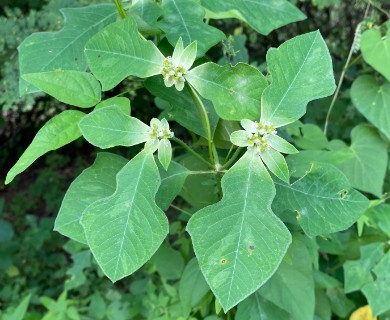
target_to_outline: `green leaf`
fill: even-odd
[[[258,292],[256,292],[250,296],[243,301],[238,305],[237,312],[235,320],[268,320],[277,319],[290,320],[291,318],[289,314],[284,310],[276,306],[276,305],[262,297]]]
[[[156,267],[157,272],[159,273],[161,277],[167,280],[176,280],[180,278],[182,274],[184,267],[184,260],[180,252],[164,244],[160,246],[160,247],[151,259],[151,263],[153,263]]]
[[[218,19],[225,18],[236,18],[248,23],[253,28],[260,33],[267,36],[271,31],[290,23],[306,19],[306,16],[288,1],[284,0],[216,0],[210,1],[206,0],[202,0],[202,4],[207,10],[211,11],[210,16]]]
[[[172,87],[168,88],[164,84],[162,76],[155,76],[157,77],[148,78],[144,83],[146,88],[154,95],[168,102],[169,107],[164,110],[164,117],[169,120],[173,120],[189,130],[203,137],[207,138],[207,134],[198,111],[188,91],[188,90],[179,91]],[[202,99],[209,118],[211,129],[211,133],[213,134],[217,126],[219,118],[214,109],[212,103],[207,100]]]
[[[81,134],[78,128],[78,123],[85,115],[84,113],[74,110],[66,110],[49,120],[38,132],[31,143],[13,167],[9,171],[6,178],[5,184],[9,184],[13,180],[15,176],[27,169],[34,161],[49,151],[55,150],[79,138]]]
[[[390,252],[389,251],[373,269],[374,274],[376,275],[376,279],[372,282],[363,287],[362,291],[367,298],[368,302],[372,309],[373,316],[376,316],[380,314],[390,310],[390,281],[389,277],[390,263]]]
[[[276,185],[278,197],[274,200],[273,207],[277,213],[286,210],[290,210],[298,212],[298,221],[305,233],[310,237],[331,233],[347,229],[363,215],[370,202],[361,194],[352,188],[348,180],[341,171],[331,165],[322,163],[314,163],[308,173],[290,185],[280,182],[276,182]]]
[[[283,43],[278,49],[271,48],[267,54],[267,61],[269,70],[272,76],[272,83],[264,92],[262,98],[261,121],[268,121],[278,127],[294,122],[304,115],[308,102],[331,95],[334,91],[336,87],[333,72],[331,58],[326,44],[319,31],[303,34]]]
[[[223,32],[205,23],[204,22],[205,12],[198,0],[163,0],[162,3],[163,16],[158,26],[164,31],[169,42],[174,47],[181,36],[182,39],[185,46],[187,46],[191,43],[196,40],[198,48],[197,55],[199,57],[203,56],[209,49],[226,37]]]
[[[186,77],[187,81],[199,92],[201,96],[212,101],[217,112],[220,117],[225,120],[258,119],[260,115],[260,106],[261,96],[268,83],[266,79],[261,72],[257,69],[244,63],[240,63],[235,66],[227,65],[223,67],[213,63],[205,63],[189,71]]]
[[[275,134],[270,134],[267,138],[269,145],[274,149],[282,153],[289,154],[294,154],[298,153],[298,150],[291,144],[282,138]]]
[[[345,292],[348,293],[356,291],[361,289],[367,284],[373,281],[371,273],[371,269],[383,258],[384,254],[384,243],[370,243],[372,244],[361,246],[360,249],[360,260],[346,261],[343,266],[344,270],[344,282]]]
[[[376,129],[368,125],[357,125],[352,131],[351,136],[352,143],[350,147],[345,147],[335,151],[303,151],[298,154],[288,156],[288,163],[292,171],[301,174],[310,167],[310,164],[314,161],[330,163],[334,165],[343,172],[350,182],[353,187],[363,191],[371,193],[379,197],[382,195],[383,180],[384,180],[387,168],[388,157],[387,152],[387,145],[379,136]]]
[[[117,107],[122,110],[123,114],[130,115],[131,111],[130,99],[123,97],[113,97],[99,103],[99,104],[95,106],[95,110],[107,107]]]
[[[327,290],[327,295],[330,301],[331,307],[332,310],[334,314],[341,318],[346,318],[355,308],[356,307],[352,300],[348,299],[344,292],[342,288],[332,288]]]
[[[89,205],[98,200],[110,196],[115,192],[116,184],[116,175],[123,167],[127,163],[126,159],[111,153],[98,153],[97,157],[93,165],[85,170],[73,181],[65,195],[59,212],[55,222],[54,230],[70,238],[79,242],[86,243],[84,232],[79,222],[83,212]]]
[[[31,296],[31,294],[26,295],[16,308],[11,314],[5,314],[3,320],[20,320],[24,319],[28,308]]]
[[[370,65],[377,71],[383,75],[390,82],[390,67],[389,63],[390,59],[390,28],[388,28],[387,34],[383,39],[381,32],[376,29],[371,29],[366,31],[362,33],[361,39],[360,46],[364,60]]]
[[[43,32],[35,33],[26,38],[18,48],[19,56],[20,75],[53,71],[59,68],[66,70],[86,71],[87,67],[87,63],[84,54],[84,48],[87,41],[97,32],[103,27],[115,21],[118,15],[115,6],[110,4],[99,4],[86,7],[60,9],[64,17],[65,24],[64,28],[58,32]],[[35,87],[21,79],[20,82],[20,94],[22,95],[38,91]]]
[[[312,124],[303,124],[298,121],[288,126],[290,127],[285,129],[293,136],[293,141],[299,148],[307,150],[317,149],[323,149],[328,147],[328,140],[324,133],[322,129],[316,125]]]
[[[314,315],[315,297],[314,283],[312,275],[312,265],[310,255],[303,242],[294,237],[291,245],[286,255],[275,274],[272,277],[259,291],[262,296],[279,307],[287,311],[291,314],[292,320],[312,320]]]
[[[390,83],[386,82],[381,86],[373,76],[365,75],[366,76],[361,76],[354,81],[351,90],[351,96],[354,106],[374,125],[390,139]]]
[[[87,279],[84,273],[84,269],[91,267],[91,254],[89,250],[86,250],[72,255],[73,265],[70,269],[68,269],[66,273],[70,278],[65,281],[64,289],[68,291],[73,289],[79,287],[85,283]]]
[[[390,205],[388,204],[382,204],[380,205],[370,209],[366,212],[366,216],[369,218],[370,224],[372,224],[381,230],[390,238]]]
[[[128,12],[128,13],[132,15],[136,21],[139,29],[142,34],[154,34],[160,32],[157,20],[162,15],[162,11],[159,5],[153,0],[139,0],[133,3]]]
[[[158,148],[158,157],[159,161],[165,170],[168,170],[169,165],[171,161],[172,155],[172,149],[170,141],[166,139],[163,139],[159,141]]]
[[[172,202],[180,192],[187,177],[191,172],[175,161],[171,161],[169,168],[166,170],[160,165],[158,164],[161,180],[161,184],[159,189],[156,195],[156,202],[158,206],[166,211]]]
[[[107,276],[114,282],[129,275],[141,267],[157,250],[168,233],[168,221],[162,210],[155,204],[154,199],[160,183],[159,173],[152,154],[146,154],[141,152],[119,171],[116,177],[116,190],[114,194],[106,198],[97,201],[88,207],[82,215],[81,222],[85,232],[87,242],[97,262]]]
[[[24,74],[22,78],[36,87],[60,101],[64,103],[79,107],[85,108],[92,107],[101,101],[101,88],[99,83],[95,77],[91,74],[86,72],[58,70],[48,72]]]
[[[132,146],[146,141],[150,139],[149,134],[150,127],[145,124],[136,118],[125,115],[118,107],[106,107],[94,111],[85,116],[79,124],[80,129],[85,139],[92,144],[100,148],[104,149],[120,145],[125,146]]]
[[[187,225],[187,229],[191,236],[195,252],[201,269],[209,285],[225,311],[230,309],[255,291],[269,279],[278,267],[291,241],[290,233],[281,221],[272,212],[270,206],[275,194],[275,190],[272,180],[260,159],[254,152],[247,152],[225,175],[222,179],[223,198],[220,202],[202,209],[193,215]]]
[[[271,148],[272,149],[267,149],[263,152],[260,155],[261,159],[263,160],[269,170],[278,177],[278,178],[287,183],[289,183],[289,172],[287,164],[283,155],[277,151]]]
[[[150,41],[145,40],[139,33],[135,21],[130,16],[125,19],[112,24],[102,30],[89,40],[86,45],[85,52],[89,66],[92,72],[102,84],[103,92],[113,88],[123,80],[130,75],[138,77],[145,78],[161,73],[161,69],[164,57],[154,44]]]
[[[198,305],[201,300],[210,289],[199,267],[197,259],[193,258],[188,262],[180,279],[179,288],[179,294],[180,302],[184,315],[189,315],[192,308]]]

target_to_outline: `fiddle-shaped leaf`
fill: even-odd
[[[225,36],[223,32],[209,25],[204,22],[205,12],[204,8],[200,5],[199,0],[163,0],[162,3],[163,16],[158,26],[165,32],[168,40],[174,47],[181,36],[182,37],[185,47],[196,40],[198,49],[197,54],[198,58],[202,56],[212,47],[225,38]]]
[[[211,1],[207,0],[202,0],[202,5],[209,11],[208,16],[218,19],[225,18],[237,18],[247,23],[258,32],[264,35],[268,35],[271,31],[290,23],[306,19],[306,16],[290,2],[285,0],[215,0]]]
[[[111,196],[97,201],[89,206],[82,215],[81,222],[89,246],[97,262],[107,276],[114,282],[129,275],[141,267],[145,262],[149,260],[159,247],[168,233],[168,221],[163,211],[154,203],[155,196],[160,184],[160,176],[153,155],[141,152],[120,170],[116,177],[116,190]]]
[[[36,87],[60,101],[67,104],[79,107],[86,108],[91,107],[99,103],[101,99],[101,89],[100,84],[92,74],[85,72],[60,70],[58,71],[54,71],[38,73],[24,74],[22,78]]]
[[[290,185],[282,182],[276,182],[277,196],[273,204],[274,211],[280,212],[287,210],[297,211],[298,217],[298,221],[305,233],[310,237],[331,233],[347,229],[363,215],[369,204],[368,199],[352,188],[348,180],[341,171],[331,165],[314,163],[307,174]]]
[[[291,236],[287,228],[273,213],[270,206],[275,195],[275,188],[272,180],[257,154],[248,151],[225,175],[222,179],[223,199],[219,202],[202,209],[193,215],[188,224],[187,229],[191,236],[195,252],[201,269],[207,281],[218,300],[226,312],[255,291],[269,279],[278,267],[291,241]]]
[[[115,106],[113,107],[107,107],[95,110],[86,116],[79,124],[80,130],[87,141],[100,148],[104,149],[116,146],[132,146],[146,141],[150,139],[150,127],[145,124],[136,118],[125,115],[121,109]]]
[[[34,161],[49,151],[55,150],[79,138],[81,135],[80,131],[78,127],[78,122],[86,115],[82,112],[73,110],[66,110],[49,120],[38,132],[31,143],[19,159],[15,165],[11,168],[6,177],[5,184],[11,183],[15,176],[27,169]]]
[[[260,117],[260,110],[261,96],[268,83],[266,79],[261,72],[257,69],[244,63],[240,63],[235,66],[228,65],[222,66],[212,63],[205,63],[189,71],[185,79],[198,91],[201,96],[213,102],[216,111],[221,118],[226,120],[257,119]]]
[[[80,8],[69,8],[61,9],[64,19],[65,24],[63,29],[57,32],[43,32],[35,33],[26,38],[18,48],[19,54],[20,75],[34,73],[38,73],[60,69],[68,70],[83,71],[87,70],[87,62],[84,53],[84,48],[87,41],[103,27],[115,21],[118,15],[117,11],[114,5],[110,4],[98,4]],[[23,80],[23,77],[20,81],[20,86],[19,90],[21,95],[39,91],[37,88]]]
[[[93,165],[85,170],[73,181],[65,195],[60,210],[56,219],[54,229],[64,235],[79,242],[86,243],[84,232],[79,222],[83,212],[88,206],[98,200],[109,196],[114,193],[116,186],[116,175],[123,167],[127,163],[126,159],[117,155],[109,153],[98,153],[97,157]]]
[[[354,106],[373,124],[390,139],[390,83],[387,82],[382,85],[379,84],[373,76],[366,75],[358,78],[354,81],[351,90],[351,96]]]
[[[154,44],[153,42],[144,38],[139,34],[136,23],[132,17],[127,17],[126,19],[112,24],[103,29],[90,39],[86,45],[85,52],[89,66],[92,72],[102,84],[103,91],[110,90],[130,75],[143,78],[149,77],[161,73],[161,68],[165,58]]]
[[[272,76],[272,81],[271,85],[267,87],[262,96],[261,121],[268,121],[276,127],[279,127],[294,122],[304,115],[308,102],[331,95],[335,89],[335,82],[333,73],[331,57],[325,42],[320,33],[317,31],[298,36],[287,41],[277,48],[271,48],[267,54],[267,61],[269,70]]]

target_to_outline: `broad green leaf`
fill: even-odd
[[[327,289],[332,288],[340,288],[343,284],[336,279],[330,276],[329,275],[318,270],[313,270],[313,276],[315,283],[316,288],[323,288]]]
[[[276,306],[276,305],[262,297],[258,292],[256,292],[250,296],[243,301],[238,305],[237,313],[234,320],[270,320],[277,319],[290,320],[291,318],[289,314],[284,310]]]
[[[283,155],[277,151],[271,148],[272,149],[267,149],[263,152],[260,154],[261,160],[262,159],[269,170],[280,179],[285,182],[289,184],[289,172],[287,164]]]
[[[287,41],[277,48],[271,48],[267,54],[267,60],[269,71],[272,76],[272,83],[264,92],[262,97],[261,120],[270,122],[277,127],[291,123],[299,119],[305,113],[308,102],[331,95],[335,89],[335,83],[332,66],[331,58],[326,44],[319,31],[317,31],[298,36]]]
[[[372,282],[364,286],[362,290],[367,299],[370,306],[371,306],[373,315],[376,316],[382,313],[390,310],[390,280],[389,276],[390,264],[390,252],[387,253],[381,260],[373,269],[373,272],[377,278]]]
[[[30,302],[31,294],[28,294],[28,295],[24,297],[20,303],[18,305],[15,310],[12,311],[12,313],[8,313],[4,315],[5,316],[1,318],[4,320],[22,320],[24,319]]]
[[[130,115],[131,111],[130,99],[123,97],[112,97],[114,98],[110,98],[101,102],[97,105],[95,106],[95,110],[98,109],[106,107],[117,107],[121,109],[124,114],[129,115]]]
[[[202,56],[212,47],[226,37],[223,32],[205,23],[204,24],[205,11],[201,5],[199,0],[163,0],[162,5],[163,15],[160,21],[159,26],[166,34],[168,40],[174,47],[181,36],[186,47],[191,43],[196,40],[198,49],[197,54],[198,58]]]
[[[293,241],[277,271],[271,278],[259,291],[259,294],[279,307],[289,312],[292,320],[312,320],[314,315],[315,297],[314,283],[312,275],[312,265],[310,255],[304,243],[294,236]]]
[[[387,145],[380,137],[375,128],[368,125],[358,125],[352,130],[351,135],[352,143],[350,147],[345,147],[335,151],[325,151],[313,150],[300,152],[299,154],[288,156],[287,160],[291,171],[296,176],[303,175],[313,161],[329,163],[334,165],[343,172],[350,182],[353,187],[363,191],[368,192],[380,197],[382,194],[383,181],[385,177],[388,159],[387,152]]]
[[[130,16],[125,19],[112,24],[103,29],[90,39],[86,45],[85,52],[89,66],[92,72],[102,84],[103,91],[110,90],[130,75],[145,78],[161,73],[161,68],[164,57],[151,40],[145,40],[138,32],[136,23]]]
[[[133,1],[133,3],[128,12],[128,13],[132,15],[136,21],[139,29],[142,34],[155,34],[159,32],[158,24],[157,20],[162,15],[162,11],[159,5],[153,0],[136,0],[138,1]]]
[[[91,267],[91,254],[89,250],[86,250],[72,255],[73,266],[67,270],[66,274],[71,277],[66,280],[64,285],[64,289],[68,291],[73,289],[79,287],[85,283],[87,279],[84,273],[84,269]]]
[[[11,168],[6,177],[5,184],[9,184],[13,180],[15,176],[27,169],[34,161],[49,151],[55,150],[79,138],[81,134],[78,128],[78,123],[85,115],[84,113],[74,110],[66,110],[49,120],[38,132],[31,143],[19,159],[15,165]]]
[[[236,18],[248,23],[253,28],[260,33],[267,36],[271,31],[290,23],[306,19],[305,15],[288,1],[284,0],[215,0],[211,1],[207,0],[202,0],[202,4],[207,10],[211,11],[210,16],[218,19],[225,18]]]
[[[331,233],[347,229],[363,215],[370,202],[361,194],[352,188],[348,180],[341,171],[331,165],[323,163],[313,163],[310,171],[291,185],[280,182],[276,182],[277,196],[273,204],[274,211],[279,212],[286,210],[296,211],[298,215],[298,221],[305,233],[310,237]]]
[[[285,226],[272,212],[270,206],[275,194],[275,189],[272,180],[260,159],[254,152],[247,152],[222,178],[223,199],[219,202],[200,210],[192,216],[187,226],[200,267],[208,283],[224,310],[226,312],[255,291],[269,279],[278,267],[291,241],[291,235]]]
[[[370,224],[374,224],[373,225],[381,230],[390,238],[390,205],[388,204],[382,204],[380,205],[370,209],[366,212],[366,216],[369,218]]]
[[[329,299],[331,306],[332,312],[336,315],[341,318],[345,318],[354,310],[356,306],[345,294],[342,288],[332,288],[327,290],[327,295]]]
[[[58,70],[58,71],[24,74],[22,78],[36,87],[60,101],[64,103],[79,107],[87,108],[95,105],[101,101],[101,88],[99,83],[95,77],[91,74],[86,72],[74,71]]]
[[[180,278],[184,269],[184,260],[180,252],[164,244],[163,244],[152,257],[150,262],[154,264],[158,273],[159,273],[161,277],[167,280],[176,280]]]
[[[324,133],[322,129],[316,125],[312,124],[302,124],[299,120],[286,128],[288,133],[292,135],[294,143],[301,149],[309,150],[316,149],[316,150],[323,149],[328,147],[328,140]]]
[[[362,289],[365,285],[373,281],[371,273],[372,268],[383,258],[384,254],[384,243],[372,243],[360,247],[360,260],[346,261],[343,266],[344,270],[345,292],[348,293]]]
[[[187,177],[191,172],[181,165],[175,161],[171,161],[169,168],[166,170],[160,165],[158,164],[161,180],[161,184],[159,189],[156,195],[156,202],[158,206],[166,211],[172,202],[180,192]]]
[[[164,84],[162,76],[157,76],[147,79],[144,84],[146,88],[154,95],[168,102],[169,107],[164,110],[164,117],[169,120],[174,120],[184,127],[193,132],[206,138],[207,138],[207,133],[202,123],[202,121],[198,111],[188,91],[187,90],[179,91],[172,87],[168,89]],[[209,118],[212,134],[213,134],[217,126],[219,118],[214,109],[212,103],[207,100],[203,99],[203,102]]]
[[[180,302],[184,315],[189,315],[192,308],[196,306],[210,289],[204,278],[204,277],[199,267],[197,259],[193,258],[188,262],[180,279],[179,288],[179,292]]]
[[[126,159],[111,153],[98,153],[97,157],[93,165],[85,170],[73,181],[64,197],[60,210],[56,219],[54,229],[64,235],[79,242],[86,243],[84,232],[79,222],[83,212],[89,205],[98,200],[110,196],[115,192],[116,184],[116,175],[123,167],[127,163]]]
[[[261,96],[268,83],[266,79],[261,72],[257,69],[244,63],[240,63],[235,66],[227,65],[223,67],[213,63],[205,63],[189,71],[186,77],[188,81],[199,93],[203,97],[212,101],[217,112],[220,117],[225,120],[258,119],[260,115],[260,106]]]
[[[390,84],[388,81],[381,86],[373,76],[365,75],[366,76],[361,76],[354,81],[351,90],[351,96],[354,106],[374,125],[390,139]]]
[[[132,146],[146,141],[150,139],[149,134],[150,127],[145,124],[136,118],[125,115],[118,107],[107,107],[93,111],[82,119],[79,124],[80,129],[85,139],[92,144],[100,148],[104,149],[120,145],[125,146]]]
[[[326,294],[325,291],[326,290],[316,289],[315,294],[315,315],[314,320],[331,320],[332,314],[332,312],[329,299]]]
[[[84,54],[84,48],[87,41],[97,32],[105,26],[115,21],[118,15],[117,11],[114,5],[108,4],[100,4],[91,6],[79,8],[68,8],[60,10],[64,16],[65,25],[63,29],[58,32],[43,32],[35,33],[26,38],[18,48],[19,54],[20,75],[50,71],[58,69],[84,71],[87,69],[87,63]],[[35,87],[21,79],[20,82],[20,94],[22,95],[38,91]]]
[[[390,57],[390,29],[389,27],[386,35],[383,39],[380,31],[376,29],[371,29],[366,31],[362,33],[361,39],[360,46],[364,60],[370,65],[377,71],[383,75],[390,82],[390,63],[389,65]]]
[[[168,221],[162,210],[155,204],[154,199],[160,183],[159,173],[152,154],[146,154],[141,152],[120,170],[116,177],[116,190],[113,195],[95,202],[84,211],[81,220],[88,244],[95,258],[105,274],[114,282],[129,275],[141,267],[157,250],[168,233]]]

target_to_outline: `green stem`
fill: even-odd
[[[379,6],[375,3],[370,0],[368,2],[368,4],[370,4],[371,5],[378,10],[387,16],[387,18],[390,18],[390,13],[389,13],[385,10]]]
[[[203,103],[198,95],[192,87],[187,81],[186,85],[189,92],[201,117],[202,122],[205,129],[207,133],[208,146],[209,150],[209,155],[211,163],[215,163],[213,155],[212,142],[211,128],[209,120],[206,109],[205,108]]]
[[[227,155],[226,156],[224,160],[224,162],[225,164],[228,160],[232,151],[233,151],[234,145],[232,144],[229,150]]]
[[[172,204],[169,206],[172,207],[174,209],[187,215],[190,217],[192,217],[192,214],[185,210],[181,209],[181,208],[176,206]]]
[[[125,11],[122,5],[121,0],[114,0],[115,4],[117,8],[118,12],[122,19],[125,19],[126,17],[127,16]]]
[[[229,160],[229,161],[224,164],[221,168],[221,170],[228,168],[230,165],[234,163],[234,162],[237,158],[241,152],[243,148],[242,147],[238,147],[233,155]]]
[[[170,139],[170,140],[175,142],[178,144],[190,153],[199,160],[208,166],[209,168],[214,169],[214,165],[209,162],[196,152],[185,143],[181,140],[175,137],[171,138]]]

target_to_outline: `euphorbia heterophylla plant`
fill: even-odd
[[[362,215],[368,206],[368,199],[353,189],[344,174],[331,165],[313,163],[299,179],[289,176],[296,169],[288,165],[284,155],[298,153],[283,127],[300,119],[305,113],[308,102],[331,95],[335,89],[331,60],[326,44],[318,31],[298,36],[268,51],[266,59],[269,78],[247,63],[220,65],[207,60],[206,51],[223,39],[225,34],[202,21],[207,12],[197,0],[163,0],[161,4],[151,1],[138,1],[123,10],[120,6],[121,20],[115,22],[115,5],[98,5],[85,12],[85,8],[64,11],[65,16],[83,17],[81,24],[72,31],[67,24],[61,32],[33,35],[25,40],[19,49],[21,64],[21,92],[41,90],[69,105],[69,109],[55,116],[42,127],[28,148],[7,175],[6,184],[26,169],[39,157],[51,150],[57,149],[83,136],[91,144],[101,149],[118,146],[131,147],[143,143],[143,149],[130,160],[109,152],[99,153],[94,164],[79,175],[69,187],[56,220],[55,230],[72,239],[88,245],[103,272],[114,282],[133,273],[151,258],[168,234],[169,222],[164,212],[180,193],[195,212],[188,221],[187,230],[192,239],[193,249],[204,277],[225,313],[253,293],[268,297],[260,288],[263,284],[275,281],[273,276],[284,258],[288,261],[296,250],[309,250],[311,238],[347,229]],[[217,10],[219,1],[203,2],[211,18],[231,17],[228,12],[241,12],[237,16],[265,34],[280,26],[303,18],[303,14],[287,1],[272,1],[266,7],[263,0],[257,0],[248,8],[240,7],[233,1],[227,1]],[[102,92],[112,89],[130,76],[138,78],[158,102],[173,107],[161,115],[156,114],[147,125],[130,114],[130,101],[123,97],[113,97],[101,101]],[[185,194],[197,193],[201,185],[212,178],[218,191],[203,201],[190,200]],[[189,145],[175,136],[167,120],[176,121],[175,127],[183,126],[195,140]],[[250,18],[248,10],[254,10],[279,22],[264,28]],[[45,60],[35,59],[36,50],[51,51],[53,46],[63,48]],[[301,319],[312,319],[314,311],[314,285],[307,289],[307,299],[313,302],[313,310]],[[159,50],[165,37],[172,46],[169,50],[164,43],[164,54]],[[196,183],[185,182],[190,175],[199,177]],[[70,107],[93,108],[86,113]],[[157,14],[153,16],[143,14],[147,9]],[[249,298],[245,303],[261,303]],[[148,7],[139,11],[140,4]],[[172,150],[171,142],[178,146]],[[186,166],[190,162],[197,167]],[[266,12],[272,6],[275,10]]]

